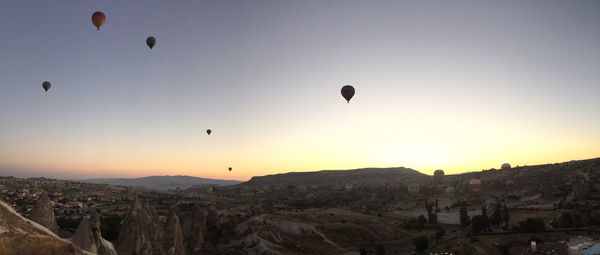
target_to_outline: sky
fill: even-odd
[[[600,157],[600,1],[299,1],[285,0],[67,1],[4,0],[0,2],[0,175],[57,177],[61,178],[132,177],[155,175],[188,175],[213,178],[246,180],[253,176],[286,172],[369,167],[409,167],[430,175],[436,168],[455,173],[500,167],[505,161],[515,165],[530,165]],[[103,11],[108,19],[99,32],[90,22],[92,12]],[[340,88],[348,83],[355,87],[356,94],[349,104],[340,96]],[[155,36],[158,42],[152,51],[145,45],[146,36]],[[45,93],[40,85],[46,80],[52,82],[52,89]],[[209,137],[204,130],[213,129]]]

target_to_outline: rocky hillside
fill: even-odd
[[[123,220],[123,224],[120,231],[117,242],[117,250],[119,254],[137,254],[160,255],[166,254],[163,244],[164,240],[164,228],[155,209],[143,203],[136,197],[131,204],[126,215]]]
[[[25,218],[20,215],[6,203],[0,201],[0,255],[49,255],[53,254],[70,255],[90,254],[82,251],[73,244],[56,236],[52,231],[32,221]]]
[[[593,198],[596,190],[600,190],[600,158],[586,160],[574,161],[561,163],[515,167],[511,169],[500,170],[492,169],[483,171],[446,176],[438,186],[444,187],[449,186],[455,187],[457,191],[457,196],[467,196],[471,194],[467,183],[473,179],[480,179],[482,184],[479,197],[494,196],[505,194],[513,198],[518,202],[512,206],[525,206],[529,204],[546,202],[551,203],[569,203],[586,198]]]
[[[408,184],[415,183],[420,185],[420,194],[426,196],[444,196],[446,188],[451,187],[455,189],[457,197],[473,195],[469,187],[469,182],[475,178],[481,181],[481,197],[503,194],[512,194],[519,197],[527,197],[539,195],[545,198],[551,198],[562,199],[568,202],[590,195],[591,191],[600,190],[600,172],[600,158],[583,160],[560,163],[529,166],[519,166],[508,169],[494,169],[435,177],[430,175],[426,175],[414,170],[406,168],[393,168],[377,169],[373,168],[350,170],[328,170],[313,172],[298,172],[254,177],[247,182],[231,187],[249,190],[270,191],[278,191],[286,189],[302,193],[322,187],[332,190],[365,188],[390,190],[399,193],[407,193]]]
[[[312,172],[296,172],[255,177],[241,185],[256,186],[283,185],[304,185],[327,186],[342,186],[346,183],[363,184],[372,184],[403,183],[408,183],[421,181],[427,179],[428,176],[412,169],[399,167],[401,168],[370,168],[350,170],[327,170]]]
[[[42,193],[37,200],[33,207],[30,215],[30,219],[36,222],[50,230],[55,233],[58,233],[58,225],[54,213],[54,208],[52,203],[49,199],[46,193]]]

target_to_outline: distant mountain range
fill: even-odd
[[[229,180],[224,180],[204,178],[189,176],[148,176],[150,177],[132,178],[100,178],[81,180],[79,181],[83,182],[127,186],[140,187],[150,189],[165,190],[178,188],[183,189],[194,187],[211,186],[225,186],[234,185],[240,183],[239,181]]]

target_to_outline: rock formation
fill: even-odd
[[[189,254],[196,254],[201,251],[204,246],[207,229],[207,214],[206,210],[198,205],[196,205],[192,208],[184,213],[181,218],[181,222],[183,237],[186,249]]]
[[[83,255],[83,252],[77,247],[71,243],[58,237],[58,236],[39,224],[25,218],[20,215],[6,203],[0,201],[0,255],[51,255],[55,254],[68,255]]]
[[[113,245],[108,241],[104,239],[101,235],[100,227],[100,223],[98,215],[94,212],[92,215],[84,217],[80,223],[72,239],[73,243],[83,250],[91,252],[100,255],[117,255],[116,251]]]
[[[206,224],[207,229],[216,228],[218,227],[219,221],[219,217],[218,212],[214,207],[210,207],[207,211]]]
[[[132,202],[123,220],[119,235],[117,241],[117,250],[118,254],[133,254],[156,255],[163,255],[167,254],[163,246],[164,242],[164,229],[157,213],[153,207],[145,205],[136,197]]]
[[[183,242],[183,236],[181,227],[178,216],[176,212],[178,210],[174,206],[170,211],[168,217],[167,215],[167,220],[165,228],[165,237],[164,246],[166,251],[168,255],[185,255],[185,248]]]
[[[37,200],[33,207],[29,218],[34,221],[50,230],[55,233],[58,233],[59,228],[54,214],[54,210],[52,202],[49,199],[46,193],[42,193]]]
[[[72,238],[72,242],[76,245],[83,250],[89,251],[95,253],[97,252],[97,246],[94,240],[94,235],[88,219],[85,216],[81,221],[76,231]]]

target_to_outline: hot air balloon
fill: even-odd
[[[211,129],[207,129],[206,131],[209,136],[212,132]]]
[[[453,187],[447,187],[445,191],[445,193],[449,196],[447,197],[453,198],[456,192],[456,189]]]
[[[439,169],[434,171],[434,178],[436,182],[440,182],[444,176],[445,174],[443,170]]]
[[[232,167],[230,167],[227,169],[231,172],[232,171]]]
[[[97,11],[92,14],[92,22],[97,29],[98,30],[103,26],[106,20],[106,17],[104,13],[100,11]]]
[[[501,165],[501,170],[507,170],[511,169],[511,165],[509,163],[505,163]]]
[[[51,83],[47,81],[44,81],[42,84],[43,89],[47,92],[51,87]]]
[[[355,93],[355,89],[350,85],[347,85],[343,87],[342,86],[341,92],[342,96],[347,100],[348,104],[350,100],[354,95]]]
[[[155,37],[151,36],[146,39],[146,43],[149,48],[152,49],[156,43],[156,41]]]
[[[354,188],[354,185],[351,183],[345,183],[343,187],[345,191],[349,192],[350,191]]]
[[[512,180],[508,180],[505,182],[505,186],[508,187],[512,186],[514,183],[514,181]]]
[[[471,179],[469,183],[469,188],[474,192],[479,192],[481,188],[482,183],[481,180],[477,179]]]
[[[419,193],[420,189],[420,185],[417,183],[413,183],[409,184],[407,188],[408,188],[408,192],[414,195]]]
[[[300,185],[298,186],[297,186],[296,190],[301,193],[306,193],[307,189],[306,185]]]

